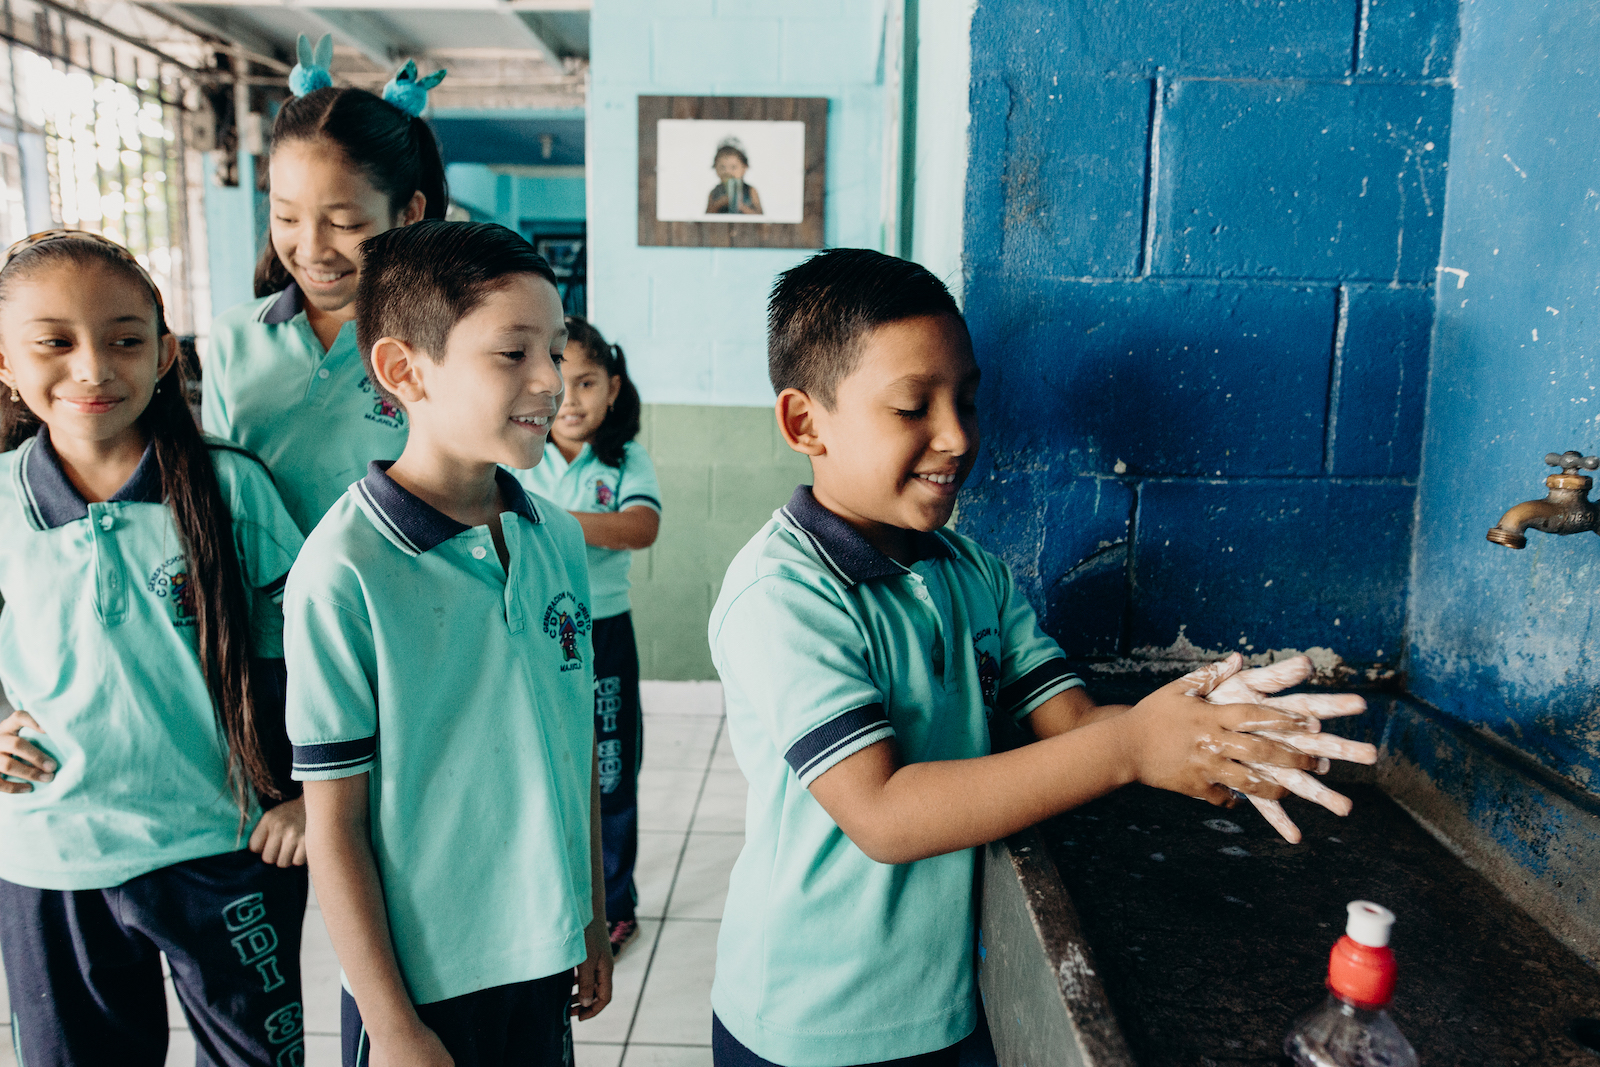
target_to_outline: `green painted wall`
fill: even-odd
[[[643,678],[663,680],[707,680],[715,678],[706,638],[707,621],[727,567],[735,554],[788,498],[798,484],[811,482],[810,461],[790,450],[779,436],[771,407],[645,405],[639,441],[652,456],[660,477],[664,513],[660,536],[653,548],[634,554],[632,604]]]

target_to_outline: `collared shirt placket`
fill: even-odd
[[[107,627],[119,625],[125,619],[127,608],[127,578],[115,534],[120,522],[112,507],[104,503],[90,503],[88,507],[89,514],[87,519],[92,548],[96,596],[96,613]]]

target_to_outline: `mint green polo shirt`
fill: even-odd
[[[59,763],[55,778],[23,794],[0,795],[0,879],[52,891],[107,888],[162,867],[241,848],[238,811],[226,782],[227,751],[198,656],[194,593],[177,531],[163,497],[154,449],[148,449],[131,478],[107,501],[87,504],[63,473],[46,429],[0,459],[0,681],[12,706],[30,712],[47,733],[22,733]],[[209,451],[232,521],[232,534],[255,624],[255,656],[281,656],[281,595],[284,581],[302,540],[261,464],[218,442]]]
[[[569,511],[616,513],[639,505],[661,513],[660,489],[653,463],[644,448],[635,442],[627,442],[621,468],[603,464],[587,443],[569,465],[557,445],[548,442],[541,463],[532,469],[511,471],[524,487]],[[628,612],[632,552],[586,545],[594,618],[603,619]]]
[[[207,431],[251,450],[265,462],[279,486],[284,503],[303,532],[308,533],[350,485],[364,476],[369,460],[395,460],[402,451],[408,434],[403,410],[375,392],[365,373],[353,322],[343,325],[332,347],[324,351],[305,314],[301,293],[293,283],[281,293],[234,307],[214,320],[202,381],[202,421]]]
[[[896,866],[870,860],[807,791],[813,781],[847,756],[891,737],[905,763],[973,758],[990,753],[990,716],[1024,717],[1052,696],[1083,683],[1067,670],[1060,647],[1043,633],[1003,562],[964,537],[946,530],[920,537],[919,559],[910,568],[886,558],[802,486],[732,561],[708,627],[714,663],[723,681],[729,739],[749,785],[745,842],[733,869],[718,942],[712,1008],[733,1036],[759,1056],[787,1067],[879,1062],[936,1051],[962,1040],[975,1026],[973,849]]]
[[[510,564],[503,570],[487,526],[465,527],[402,488],[376,462],[314,529],[291,572],[284,601],[288,691],[287,718],[297,780],[323,780],[369,774],[371,837],[399,967],[415,1004],[432,1003],[488,988],[549,976],[582,962],[591,910],[590,799],[594,755],[591,620],[581,529],[572,517],[543,501],[532,501],[508,473],[499,471],[500,489],[512,508],[500,516]]]

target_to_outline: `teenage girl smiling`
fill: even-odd
[[[640,429],[641,404],[620,346],[608,344],[598,329],[581,316],[567,316],[568,341],[561,366],[565,391],[540,465],[514,473],[526,488],[569,510],[583,528],[590,574],[595,668],[595,726],[600,781],[606,905],[613,951],[618,952],[637,932],[634,874],[638,831],[637,776],[642,756],[642,723],[639,700],[639,665],[629,601],[631,553],[653,545],[660,526],[660,489],[648,452],[634,440]]]
[[[373,235],[426,218],[443,218],[448,202],[443,165],[435,138],[424,120],[365,90],[327,86],[287,101],[274,122],[269,167],[270,240],[255,271],[255,299],[216,318],[203,378],[203,421],[207,430],[254,451],[272,470],[289,511],[304,532],[309,532],[347,487],[365,474],[368,461],[397,459],[407,438],[403,411],[376,392],[367,379],[356,342],[354,297],[360,269],[360,242]]]

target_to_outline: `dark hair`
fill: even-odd
[[[207,444],[199,432],[185,398],[182,359],[178,359],[161,379],[138,422],[150,440],[160,472],[163,497],[172,515],[196,593],[194,600],[199,657],[219,727],[227,743],[227,784],[240,811],[241,834],[252,800],[250,790],[275,799],[283,796],[273,781],[258,730],[259,680],[253,668],[250,616],[241,567],[234,545],[231,514],[220,487]],[[51,263],[107,267],[145,284],[138,271],[111,248],[80,240],[54,240],[17,253],[0,273],[0,303],[4,302],[11,283]],[[22,401],[10,401],[8,391],[0,390],[0,452],[13,450],[38,432],[40,422]],[[158,337],[170,332],[155,300]]]
[[[371,349],[383,336],[400,339],[428,354],[435,362],[443,360],[448,336],[458,322],[477,308],[488,294],[503,287],[509,276],[532,273],[556,286],[556,278],[548,262],[521,236],[498,224],[432,220],[371,236],[361,244],[362,264],[356,295],[357,340],[368,376],[377,392],[394,401],[372,373]]]
[[[582,316],[570,315],[565,319],[569,337],[568,344],[580,344],[608,376],[622,379],[618,394],[590,443],[591,449],[600,462],[619,469],[624,461],[626,444],[635,439],[640,431],[641,403],[637,390],[627,373],[625,356],[620,346],[608,344],[598,329]]]
[[[287,101],[275,117],[271,137],[271,150],[290,142],[324,139],[337,146],[375,188],[388,196],[391,215],[400,213],[419,190],[425,198],[424,218],[443,219],[449,203],[443,160],[432,130],[421,117],[413,117],[366,90],[347,87],[327,87]],[[281,291],[292,281],[269,238],[258,262],[253,281],[257,298]]]
[[[745,167],[749,167],[748,157],[742,149],[732,144],[721,144],[717,148],[713,158],[713,167],[722,156],[730,154],[737,156]]]
[[[960,311],[945,285],[921,265],[866,249],[834,249],[821,252],[778,276],[769,297],[768,322],[769,378],[776,394],[793,387],[822,402],[830,411],[835,404],[837,385],[856,367],[865,335],[875,328],[898,320],[931,315],[951,315],[961,320]]]

